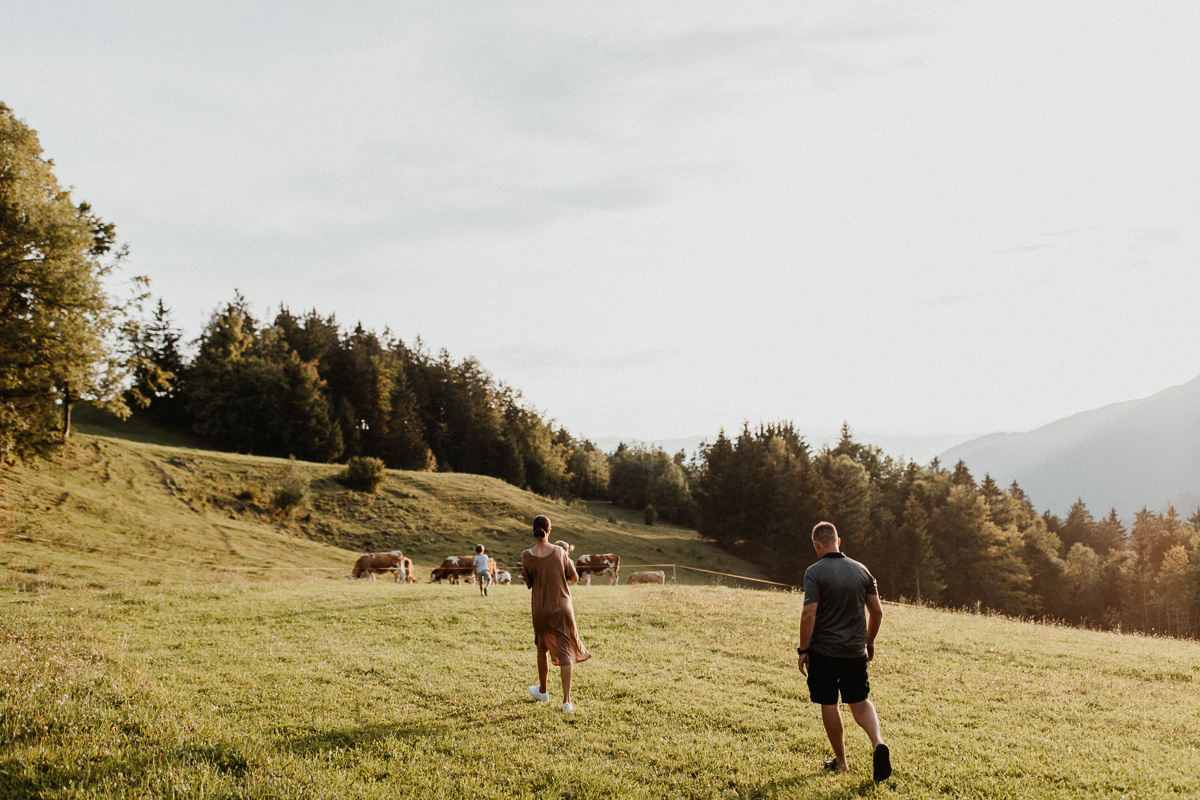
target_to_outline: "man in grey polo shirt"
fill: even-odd
[[[845,750],[843,723],[838,702],[839,691],[842,701],[848,704],[855,721],[869,736],[873,749],[873,777],[878,782],[891,776],[890,751],[882,740],[876,711],[869,698],[867,664],[874,657],[874,641],[879,630],[883,614],[875,580],[866,567],[840,553],[840,539],[833,523],[819,522],[812,531],[812,541],[820,560],[806,570],[804,584],[804,605],[801,619],[798,669],[806,675],[811,700],[821,706],[822,721],[836,757],[823,765],[829,770],[849,771]]]

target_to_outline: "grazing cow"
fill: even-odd
[[[607,574],[610,579],[610,586],[619,583],[619,571],[620,555],[611,554],[592,554],[581,556],[576,563],[576,572],[585,579],[586,585],[590,586],[591,576],[595,574]]]
[[[636,572],[630,575],[627,579],[627,585],[646,583],[650,583],[665,584],[665,572],[660,569],[655,571],[648,571]]]
[[[430,578],[430,583],[433,584],[445,582],[450,583],[458,583],[457,576],[451,570],[445,569],[439,567],[434,569],[431,573]]]
[[[400,573],[406,560],[399,550],[386,553],[371,553],[362,555],[357,559],[350,577],[356,579],[366,577],[374,581],[376,573],[391,572],[395,575],[394,579],[399,582],[402,578]],[[411,568],[411,560],[409,564]]]
[[[470,556],[452,556],[445,558],[441,566],[433,571],[430,579],[430,583],[439,583],[443,581],[457,583],[461,579],[469,583],[474,583],[474,555]],[[489,558],[489,569],[494,581],[496,573],[496,563],[494,558]]]
[[[560,547],[569,554],[575,549],[575,546],[567,543],[568,542],[560,540],[553,543],[556,546]]]
[[[403,558],[399,576],[403,583],[416,583],[417,579],[415,575],[413,563],[410,558]]]
[[[501,570],[496,573],[496,582],[503,585],[510,585],[512,582],[512,577],[509,572]]]

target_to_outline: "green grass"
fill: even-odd
[[[384,516],[406,552],[420,544],[430,556],[476,538],[486,525],[501,532],[496,547],[521,546],[530,510],[548,507],[581,542],[651,555],[702,553],[706,565],[721,556],[684,529],[606,524],[606,510],[591,515],[470,476],[391,473],[385,493],[373,500],[358,499],[329,480],[337,468],[311,465],[316,502],[304,519],[280,520],[235,497],[247,487],[265,486],[287,463],[84,436],[63,461],[7,471],[0,482],[0,797],[480,797],[788,798],[795,797],[1186,797],[1200,790],[1200,696],[1196,686],[1200,644],[1042,625],[889,604],[872,671],[872,694],[894,756],[895,776],[881,787],[871,782],[866,737],[849,722],[850,775],[822,774],[829,747],[794,661],[801,597],[795,593],[701,586],[575,587],[580,632],[596,657],[576,670],[573,717],[529,700],[525,688],[536,679],[527,592],[521,586],[497,587],[486,600],[472,587],[342,581],[353,554],[320,537],[319,525],[344,537],[370,534]]]
[[[648,797],[1162,797],[1194,793],[1200,768],[1200,714],[1195,644],[1049,627],[907,607],[890,607],[871,680],[884,731],[894,752],[895,778],[882,788],[870,782],[868,743],[857,729],[849,730],[850,775],[824,776],[818,766],[829,750],[791,655],[800,598],[797,594],[693,587],[578,587],[574,599],[582,633],[596,657],[577,669],[574,717],[528,699],[524,688],[536,679],[525,589],[506,586],[481,599],[473,588],[289,580],[135,585],[89,590],[7,594],[0,623],[0,666],[7,678],[0,700],[0,781],[12,796],[81,796],[416,797]]]
[[[74,431],[85,435],[113,437],[141,443],[166,445],[176,447],[204,448],[203,440],[184,431],[169,430],[146,421],[143,416],[136,413],[129,419],[123,421],[111,414],[86,403],[77,403],[72,410],[72,427]]]

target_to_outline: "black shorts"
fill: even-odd
[[[867,671],[867,656],[852,658],[840,658],[823,655],[810,650],[807,680],[811,701],[823,705],[838,705],[839,689],[842,702],[850,704],[861,702],[868,698],[870,689]]]

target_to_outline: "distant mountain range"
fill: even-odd
[[[1037,507],[1063,516],[1077,499],[1082,498],[1095,518],[1104,517],[1114,508],[1128,527],[1142,507],[1163,513],[1172,505],[1185,519],[1200,507],[1200,377],[1179,386],[1168,388],[1146,398],[1118,403],[1076,414],[1025,433],[996,433],[966,440],[964,435],[912,436],[881,435],[853,432],[857,441],[877,446],[892,457],[926,464],[936,455],[947,469],[962,459],[978,481],[988,474],[1004,489],[1015,479]],[[594,443],[606,452],[612,452],[622,441],[660,448],[672,454],[684,450],[690,458],[712,435],[644,441],[603,436]],[[841,431],[829,429],[801,430],[804,440],[815,450],[836,444]]]
[[[1097,519],[1114,508],[1127,526],[1142,507],[1161,512],[1172,506],[1186,519],[1200,504],[1200,377],[1182,385],[1165,389],[1147,398],[1119,403],[1077,414],[1026,433],[998,433],[977,438],[946,450],[938,457],[946,468],[962,459],[978,481],[987,473],[1004,488],[1015,479],[1037,507],[1063,516],[1076,499],[1082,498]]]

